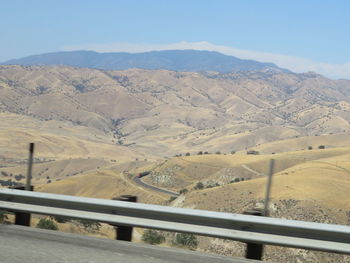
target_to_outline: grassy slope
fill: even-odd
[[[138,186],[126,175],[107,170],[107,171],[94,172],[83,175],[79,175],[68,178],[67,179],[44,185],[38,187],[37,190],[43,192],[72,195],[100,198],[110,199],[114,197],[127,194],[130,195],[134,195],[138,196],[138,201],[144,203],[162,203],[168,199],[168,195],[161,194]]]
[[[30,117],[13,114],[0,113],[1,124],[0,125],[0,157],[13,158],[20,159],[27,158],[28,152],[28,142],[36,142],[35,157],[41,157],[58,159],[79,158],[86,158],[88,157],[100,159],[116,159],[120,162],[130,161],[137,157],[143,157],[143,155],[135,152],[125,147],[116,145],[113,137],[102,132],[96,129],[81,126],[77,126],[58,121],[39,121]]]

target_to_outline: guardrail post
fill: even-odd
[[[133,227],[127,226],[119,226],[115,225],[116,235],[116,240],[131,241],[132,239],[132,235]],[[123,196],[116,197],[111,200],[114,200],[131,202],[137,202],[137,196],[127,195],[121,195]]]
[[[262,244],[252,243],[247,243],[246,256],[247,259],[253,259],[260,260],[262,259],[263,251],[263,246]],[[263,214],[263,212],[259,210],[249,210],[243,213],[247,215],[262,216]]]
[[[30,226],[31,218],[31,214],[29,213],[19,212],[15,212],[15,224],[18,225],[26,226]],[[24,186],[17,186],[10,189],[21,190],[26,190]],[[30,188],[30,191],[33,191],[34,189],[34,187],[32,185]]]

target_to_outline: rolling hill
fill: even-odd
[[[309,136],[345,134],[350,130],[350,81],[342,80],[330,80],[314,73],[296,74],[270,70],[265,70],[223,74],[212,72],[199,73],[133,69],[122,71],[106,71],[58,66],[46,67],[0,66],[0,111],[4,114],[12,114],[13,123],[17,123],[26,116],[34,119],[44,127],[54,123],[52,131],[60,133],[58,122],[71,124],[75,129],[81,129],[91,134],[102,133],[115,145],[126,147],[131,150],[161,157],[187,152],[196,153],[200,151],[225,152],[244,150],[269,142],[305,138],[300,148],[305,149],[308,145]],[[280,146],[280,150],[272,148],[270,152],[291,151]],[[319,141],[329,147],[340,145]],[[83,131],[72,136],[85,136]]]
[[[28,142],[36,142],[33,184],[38,191],[106,198],[124,194],[137,195],[142,202],[238,213],[254,207],[261,207],[265,189],[267,168],[270,158],[276,159],[276,169],[273,182],[271,209],[271,216],[328,223],[349,224],[349,182],[350,168],[348,160],[350,156],[350,80],[331,80],[313,73],[295,74],[270,68],[251,71],[223,73],[213,72],[179,72],[175,71],[134,69],[114,71],[58,66],[7,66],[0,66],[0,180],[24,182],[25,178],[18,175],[25,175]],[[349,262],[348,257],[298,250],[277,248],[268,246],[266,250],[266,259],[275,262]],[[237,243],[200,237],[200,249],[228,255],[239,255],[244,249]],[[151,170],[150,175],[142,179],[145,183],[183,193],[174,200],[168,195],[144,188],[131,179],[137,172]],[[253,150],[260,154],[246,154]]]
[[[73,177],[49,184],[45,184],[38,187],[40,191],[107,198],[126,193],[138,195],[141,202],[161,204],[198,209],[212,210],[233,213],[242,213],[249,209],[262,207],[264,198],[267,177],[263,174],[267,169],[269,161],[272,157],[276,159],[276,172],[273,178],[270,212],[272,217],[328,223],[349,225],[349,219],[350,161],[350,147],[321,150],[289,152],[272,155],[247,155],[243,154],[227,155],[219,155],[215,154],[194,156],[176,157],[169,160],[152,164],[146,164],[141,170],[149,169],[153,172],[143,180],[152,181],[152,175],[169,181],[188,189],[174,200],[157,192],[147,189],[140,188],[130,177],[130,172],[134,175],[137,169],[131,169],[125,174],[107,170],[89,173]],[[272,262],[348,262],[349,258],[346,256],[296,249],[266,246],[264,255],[264,259]],[[244,245],[238,242],[200,237],[200,249],[211,252],[235,256],[243,256],[244,250]],[[250,179],[243,181],[227,180],[243,176]],[[203,182],[204,188],[196,188],[197,182]],[[176,189],[167,183],[160,186]]]

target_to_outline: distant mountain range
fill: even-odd
[[[11,60],[1,63],[4,65],[14,65],[14,64],[26,66],[37,65],[64,65],[76,67],[91,68],[109,70],[123,70],[132,68],[149,69],[154,70],[163,69],[177,71],[197,72],[206,71],[214,71],[222,73],[246,71],[272,69],[287,72],[287,70],[278,67],[272,63],[263,63],[252,60],[245,60],[215,52],[209,51],[181,50],[170,50],[168,51],[154,51],[142,53],[128,53],[124,52],[112,53],[99,53],[92,51],[74,51],[50,53],[30,56],[18,59]]]

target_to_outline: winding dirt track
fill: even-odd
[[[142,178],[139,178],[135,176],[133,180],[134,180],[134,182],[145,188],[146,188],[159,192],[167,194],[173,196],[179,196],[179,193],[174,192],[164,189],[155,187],[155,186],[144,183],[141,179]]]

